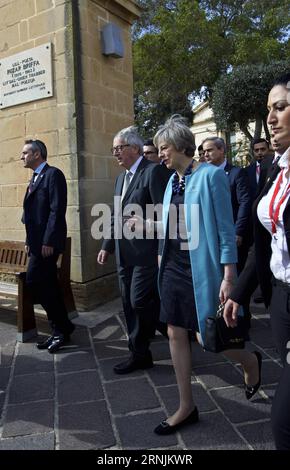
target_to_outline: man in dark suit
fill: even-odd
[[[158,310],[157,271],[158,241],[155,236],[150,238],[126,237],[125,233],[126,223],[126,217],[134,214],[128,209],[129,205],[136,204],[140,208],[142,217],[146,219],[146,206],[162,203],[164,191],[170,174],[162,165],[153,163],[143,157],[143,142],[133,127],[129,127],[120,131],[114,138],[112,152],[118,162],[126,171],[118,176],[115,186],[115,197],[121,198],[121,219],[124,224],[121,235],[114,240],[114,226],[120,219],[116,212],[112,218],[112,224],[110,238],[105,239],[98,255],[98,263],[102,265],[106,263],[110,254],[115,251],[120,288],[129,338],[129,348],[131,355],[128,360],[114,367],[114,371],[119,374],[125,374],[138,369],[145,369],[153,366],[152,357],[149,347],[154,328],[158,321]]]
[[[271,158],[269,154],[269,143],[266,139],[262,138],[256,138],[251,143],[251,147],[253,156],[253,160],[248,167],[244,168],[248,176],[252,203],[258,195],[259,182],[261,178],[261,184],[265,184],[264,177],[264,169],[269,161],[266,160],[265,166],[262,166],[262,162],[269,157]]]
[[[271,138],[271,144],[274,151],[274,156],[268,155],[262,160],[261,165],[261,169],[260,178],[257,191],[257,195],[259,195],[263,189],[266,183],[270,178],[274,172],[275,172],[280,158],[283,153],[283,149],[281,147],[280,143],[276,142],[275,136]]]
[[[143,156],[147,159],[154,163],[156,163],[160,164],[160,160],[158,154],[158,149],[155,147],[152,139],[147,139],[149,140],[144,141],[143,148]]]
[[[251,199],[248,178],[244,168],[236,167],[228,163],[226,159],[226,146],[224,140],[218,137],[205,138],[202,145],[205,153],[205,158],[207,162],[219,167],[224,170],[228,178],[230,186],[232,207],[236,233],[236,241],[238,253],[238,257],[237,270],[238,274],[241,272],[246,262],[249,248],[252,242],[251,213]],[[245,317],[250,327],[250,317],[249,304],[249,300],[243,305]]]
[[[34,303],[40,303],[46,312],[53,333],[44,341],[36,345],[40,349],[46,349],[51,353],[55,352],[70,339],[70,335],[74,329],[74,325],[70,322],[57,279],[57,260],[60,253],[64,251],[67,231],[65,216],[67,201],[67,189],[65,177],[59,169],[49,166],[46,161],[47,157],[47,150],[45,144],[39,140],[26,140],[21,155],[24,167],[32,169],[34,172],[26,192],[23,205],[23,220],[26,230],[26,245],[29,258],[26,280],[27,285],[30,289]]]

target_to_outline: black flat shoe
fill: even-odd
[[[252,386],[245,384],[245,394],[247,399],[249,400],[255,395],[259,388],[261,383],[261,374],[262,362],[262,358],[261,354],[257,351],[253,351],[253,354],[255,354],[257,358],[258,362],[259,374],[259,379],[256,385]]]
[[[160,423],[154,430],[155,433],[159,435],[166,435],[174,433],[182,427],[186,425],[197,423],[199,420],[199,416],[197,407],[195,407],[195,408],[188,417],[183,420],[175,425],[172,426],[168,424],[165,420]]]

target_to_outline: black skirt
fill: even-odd
[[[168,229],[166,235],[163,268],[160,283],[160,295],[161,299],[160,318],[161,321],[171,325],[181,327],[188,330],[199,331],[195,302],[190,259],[188,250],[183,248],[186,241],[184,238],[184,224],[184,216],[183,211],[180,205],[184,203],[184,195],[173,195],[171,202],[172,206],[177,210],[177,218],[176,239],[169,238]],[[182,231],[183,238],[179,235]]]

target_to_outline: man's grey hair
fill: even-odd
[[[155,146],[158,148],[160,144],[164,143],[173,145],[177,151],[184,152],[188,157],[193,157],[196,147],[195,143],[194,136],[187,124],[185,118],[179,115],[173,115],[167,120],[163,126],[161,126],[155,135],[153,141]]]
[[[121,130],[115,135],[114,139],[119,138],[125,143],[131,145],[136,145],[139,149],[140,155],[144,154],[143,153],[143,141],[138,132],[138,131],[137,127],[131,126]]]
[[[216,147],[220,150],[224,150],[225,154],[226,152],[226,145],[224,139],[220,137],[216,137],[216,136],[214,137],[209,137],[203,140],[202,145],[202,147],[204,143],[208,141],[213,142]]]

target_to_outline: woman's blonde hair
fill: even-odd
[[[157,148],[162,143],[170,144],[174,146],[178,151],[184,151],[185,155],[189,157],[193,157],[196,149],[195,141],[194,136],[187,124],[187,120],[182,116],[178,114],[174,114],[159,128],[153,139],[154,144]]]

